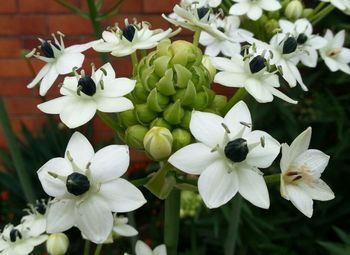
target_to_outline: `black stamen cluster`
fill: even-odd
[[[52,47],[53,45],[56,49],[60,50],[59,46],[57,44],[53,43],[49,43],[48,41],[44,41],[41,45],[41,50],[44,56],[50,58],[54,58],[54,53]]]
[[[90,183],[88,179],[85,175],[75,172],[74,172],[67,177],[66,185],[68,192],[76,196],[82,195],[83,194],[88,191],[90,187]]]
[[[10,235],[10,241],[12,242],[16,242],[18,236],[19,239],[23,238],[22,237],[22,235],[18,229],[12,229],[10,232],[9,237]]]
[[[202,7],[197,9],[198,18],[201,19],[209,12],[209,8]]]
[[[93,96],[96,92],[96,85],[92,78],[89,76],[83,76],[85,77],[81,77],[78,82],[78,89],[85,94],[89,96]]]
[[[249,66],[252,73],[256,73],[262,70],[265,66],[265,62],[266,62],[265,58],[263,58],[263,57],[259,55],[255,57],[249,62]]]
[[[232,161],[237,163],[245,160],[249,151],[248,149],[247,142],[245,139],[241,138],[238,138],[234,140],[227,143],[224,150],[225,156]]]
[[[302,33],[298,35],[297,39],[297,43],[300,45],[304,44],[308,39],[308,37],[303,33]]]
[[[282,53],[285,54],[289,54],[295,51],[297,47],[297,40],[293,37],[288,37],[285,41],[283,45],[283,48]]]
[[[128,25],[121,31],[123,31],[123,35],[128,41],[132,42],[133,39],[136,31],[136,28],[132,25]]]

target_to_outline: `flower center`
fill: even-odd
[[[67,177],[66,185],[68,192],[74,195],[78,196],[83,194],[88,191],[90,187],[90,183],[88,179],[85,175],[75,172],[74,172]]]
[[[286,39],[283,45],[283,48],[282,53],[285,54],[289,54],[295,51],[297,47],[297,41],[294,37],[290,37]]]
[[[296,183],[300,180],[302,179],[307,182],[311,184],[313,182],[313,178],[309,168],[306,164],[303,165],[297,168],[292,168],[287,171],[284,175],[283,177],[286,182],[291,183]]]
[[[46,207],[42,202],[38,202],[35,207],[35,210],[39,213],[43,215],[44,215],[46,211]]]
[[[10,241],[12,242],[16,242],[18,236],[19,239],[23,238],[22,237],[22,235],[19,230],[15,229],[12,229],[10,232],[9,237],[10,235]]]
[[[340,54],[341,50],[341,48],[335,48],[337,49],[332,49],[327,52],[327,55],[330,57],[335,58]]]
[[[202,7],[197,9],[198,18],[201,19],[209,12],[209,8]]]
[[[58,45],[54,43],[50,43],[46,41],[44,41],[41,45],[41,49],[42,51],[44,56],[49,58],[53,58],[55,57],[54,54],[52,47],[53,45],[56,49],[60,50],[59,46]]]
[[[225,29],[223,27],[219,27],[217,28],[220,32],[225,33]]]
[[[266,62],[265,58],[263,58],[263,57],[259,55],[255,57],[249,62],[249,66],[252,73],[256,73],[262,70],[265,66],[265,62]]]
[[[133,39],[136,31],[135,27],[131,25],[127,25],[123,30],[123,35],[128,41],[132,42]]]
[[[229,159],[234,162],[241,162],[245,160],[248,153],[249,152],[246,140],[242,138],[238,138],[234,140],[227,143],[224,150],[225,156]]]
[[[305,43],[308,39],[308,37],[303,33],[302,33],[298,35],[297,40],[297,44],[301,45]]]
[[[85,77],[81,77],[78,82],[78,95],[81,90],[84,94],[85,94],[89,96],[93,96],[96,92],[96,85],[95,83],[90,76],[83,76]]]

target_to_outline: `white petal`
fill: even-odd
[[[110,209],[108,204],[103,200],[97,196],[93,196],[88,198],[81,202],[77,208],[76,213],[77,226],[88,239],[96,243],[101,243],[105,241],[108,237],[112,230],[113,226],[113,217]]]
[[[247,155],[246,161],[249,165],[262,168],[266,168],[270,166],[278,155],[280,150],[280,146],[279,142],[272,137],[267,133],[259,130],[255,130],[248,134],[244,137],[247,141],[248,145],[249,151]],[[256,143],[261,143],[261,140],[264,140],[264,146],[261,144],[255,146]],[[255,144],[254,145],[253,149],[249,148],[251,144]]]
[[[336,34],[333,39],[333,42],[332,47],[335,48],[342,48],[344,44],[345,38],[345,30],[342,30]]]
[[[99,97],[96,101],[97,107],[98,110],[102,112],[113,113],[125,111],[134,108],[133,103],[128,99],[126,97],[114,98]]]
[[[324,59],[325,63],[329,68],[332,72],[334,72],[339,70],[339,63],[335,60],[333,58],[327,57],[325,58]]]
[[[93,46],[93,49],[98,52],[110,52],[118,49],[118,45],[117,45],[113,42],[100,42],[100,43]]]
[[[138,240],[136,243],[135,250],[136,255],[153,255],[153,253],[150,247],[142,241]]]
[[[113,231],[117,233],[118,235],[128,237],[135,236],[139,233],[138,232],[136,229],[129,225],[125,224],[119,224],[113,227]]]
[[[294,206],[306,216],[310,218],[312,218],[311,217],[313,213],[313,201],[309,195],[301,188],[299,186],[295,185],[291,184],[293,185],[285,185],[285,188],[290,201],[292,202]]]
[[[296,101],[287,96],[277,89],[272,87],[269,87],[270,92],[275,96],[289,103],[293,104],[297,104],[299,102],[297,101]]]
[[[270,205],[270,201],[268,192],[266,184],[264,179],[262,175],[258,173],[258,170],[242,167],[237,168],[237,174],[239,182],[239,192],[243,197],[254,205],[266,209],[268,209]]]
[[[71,165],[66,159],[62,158],[53,158],[43,165],[37,172],[39,179],[44,190],[49,196],[61,198],[67,191],[65,182],[57,178],[54,178],[49,172],[65,177],[73,172]]]
[[[60,114],[60,118],[64,124],[68,126],[70,128],[75,128],[80,126],[86,123],[90,120],[92,119],[96,112],[96,104],[93,100],[84,98],[75,98],[74,102],[72,102],[66,106]]]
[[[51,87],[57,78],[59,74],[58,74],[54,65],[50,65],[50,68],[43,78],[40,85],[39,93],[41,96],[45,96],[47,92]]]
[[[196,139],[201,142],[212,148],[218,145],[222,145],[225,135],[225,130],[221,123],[224,123],[224,119],[216,114],[210,113],[205,112],[193,111],[190,123],[190,128],[191,132]]]
[[[209,34],[205,32],[203,32],[200,34],[200,38],[199,41],[201,45],[207,46],[214,43],[216,40],[217,39],[213,37]]]
[[[47,226],[46,228],[48,233],[56,233],[63,232],[69,229],[75,225],[76,224],[75,220],[75,204],[74,200],[64,199],[65,200],[56,201],[49,206],[47,216]]]
[[[83,44],[76,45],[70,46],[65,49],[65,52],[70,53],[79,53],[84,51],[88,49],[101,42],[102,42],[102,38],[101,40],[97,40],[93,41]]]
[[[233,42],[225,41],[221,43],[221,50],[224,55],[230,57],[236,54],[239,54],[240,50],[241,52],[241,47],[240,43],[236,42]]]
[[[118,78],[111,81],[106,81],[104,84],[104,90],[100,91],[100,95],[107,97],[118,97],[123,96],[131,92],[135,87],[136,81],[131,79],[125,78]]]
[[[322,201],[326,201],[334,199],[334,197],[335,197],[333,192],[330,188],[323,180],[319,179],[318,181],[311,184],[313,185],[304,185],[304,183],[300,183],[299,185],[301,185],[303,190],[310,196],[311,196],[312,199]]]
[[[34,79],[32,79],[34,80],[27,85],[28,88],[32,88],[39,83],[39,82],[48,72],[52,65],[52,64],[47,63],[49,64],[45,64]]]
[[[247,78],[245,74],[244,73],[236,72],[231,72],[223,71],[217,73],[214,78],[214,82],[229,87],[243,87]]]
[[[79,81],[80,76],[74,76],[72,77],[68,76],[66,77],[65,77],[64,81],[60,89],[60,93],[63,95],[68,95],[73,96],[70,98],[74,99],[74,98],[77,94],[78,81]]]
[[[281,8],[281,5],[278,1],[274,0],[260,0],[259,2],[259,6],[263,9],[269,11],[275,11]]]
[[[74,102],[74,98],[73,98],[69,96],[61,96],[63,97],[56,98],[46,102],[42,103],[37,106],[42,112],[49,114],[58,114],[62,112],[65,107],[73,102]]]
[[[311,171],[312,175],[316,178],[319,178],[325,169],[328,164],[329,160],[330,157],[321,151],[313,149],[309,149],[304,152],[298,156],[293,160],[292,164],[296,166],[304,166]]]
[[[294,24],[291,22],[287,20],[281,19],[279,21],[279,25],[282,30],[283,33],[293,33],[294,28]]]
[[[225,123],[229,129],[232,135],[236,135],[244,130],[242,134],[243,135],[244,135],[250,132],[251,128],[241,124],[241,122],[249,124],[252,124],[251,116],[249,110],[247,106],[243,101],[240,101],[234,105],[227,113],[224,118],[225,122]]]
[[[119,42],[119,38],[117,37],[116,33],[111,32],[107,31],[104,31],[102,34],[102,38],[107,42],[115,43]]]
[[[163,244],[158,246],[154,249],[153,254],[154,255],[167,255],[166,246]]]
[[[58,73],[61,74],[66,74],[72,72],[73,68],[79,68],[82,66],[84,59],[85,56],[81,53],[68,53],[61,55],[57,60],[56,64],[55,62],[55,67]]]
[[[216,208],[221,206],[227,203],[237,193],[238,189],[238,178],[235,171],[229,172],[229,166],[225,164],[225,160],[217,160],[206,168],[204,172],[200,176],[198,182],[198,186],[199,192],[202,197],[204,202],[208,208]]]
[[[217,69],[222,71],[233,72],[239,72],[243,71],[243,58],[239,55],[235,55],[233,56],[232,56],[231,60],[227,58],[221,57],[210,58],[211,62],[212,65]]]
[[[239,16],[244,14],[247,13],[250,7],[250,5],[246,2],[239,2],[241,3],[237,3],[232,6],[229,11],[229,14],[233,15],[237,15]]]
[[[300,134],[295,139],[290,146],[289,155],[290,161],[292,161],[298,156],[302,153],[306,151],[308,148],[310,143],[312,130],[311,131],[311,127],[308,127],[307,129]]]
[[[282,173],[286,172],[289,168],[291,162],[289,150],[290,150],[290,148],[287,143],[283,143],[281,146],[281,153],[280,168]]]
[[[205,54],[209,56],[214,57],[218,56],[221,50],[218,46],[218,45],[216,42],[215,44],[209,45],[207,46],[205,50]]]
[[[246,81],[245,87],[248,93],[252,95],[259,103],[263,103],[270,102],[273,100],[273,97],[271,93],[271,92],[261,83],[262,82],[252,78]]]
[[[70,139],[67,146],[65,153],[65,157],[68,161],[69,160],[68,153],[71,156],[75,164],[81,169],[85,169],[88,164],[92,159],[94,155],[94,150],[90,143],[85,136],[78,132],[75,132]]]
[[[248,10],[247,15],[249,18],[255,21],[259,19],[262,15],[262,10],[259,6],[253,5],[255,6],[250,6],[252,7]]]
[[[105,182],[117,178],[121,176],[126,172],[129,165],[130,158],[128,146],[124,145],[111,145],[98,150],[92,159],[90,167],[93,178],[101,182]]]
[[[193,174],[198,175],[202,173],[206,167],[216,160],[219,156],[218,151],[212,152],[211,148],[201,143],[195,143],[184,147],[174,153],[167,161],[177,168],[189,174]]]
[[[127,212],[132,211],[142,206],[146,201],[143,195],[138,188],[137,188],[132,184],[126,180],[119,178],[118,179],[104,183],[101,185],[99,194],[108,204],[110,208],[113,212]]]
[[[102,66],[97,70],[95,72],[91,77],[97,84],[103,77],[103,81],[106,83],[111,83],[114,85],[116,81],[115,76],[116,78],[116,75],[111,63],[108,62]],[[104,84],[104,89],[106,89],[106,87],[109,87],[108,84]],[[113,97],[113,95],[110,95],[110,97]],[[105,72],[101,71],[104,70]],[[104,91],[103,89],[102,92]]]

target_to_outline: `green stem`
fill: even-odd
[[[176,189],[173,189],[165,201],[165,208],[164,231],[164,242],[167,248],[168,253],[166,254],[171,255],[177,255],[178,238],[179,232],[179,225],[180,219],[179,221],[180,201],[180,191]]]
[[[26,200],[30,203],[35,203],[36,197],[31,181],[30,177],[27,170],[20,150],[18,141],[15,135],[11,126],[10,122],[2,97],[0,97],[0,122],[2,126],[5,138],[9,148],[12,158],[19,180],[20,184]]]
[[[106,113],[98,111],[97,114],[106,125],[107,125],[116,132],[118,133],[119,132],[123,132],[123,131],[118,125],[115,120],[114,120]]]
[[[271,174],[273,175],[264,176],[265,182],[268,183],[276,183],[280,182],[280,174]]]
[[[326,3],[327,2],[320,2],[313,10],[308,16],[307,18],[310,19],[312,19],[313,16],[319,12],[319,10],[321,10],[324,6]]]
[[[246,91],[244,87],[240,87],[242,88],[239,88],[227,103],[225,109],[224,113],[226,113],[239,101],[246,95]]]
[[[89,16],[84,12],[80,9],[74,5],[69,3],[64,0],[53,0],[56,2],[60,4],[72,12],[84,18],[89,19]]]
[[[95,33],[96,38],[99,39],[102,37],[102,33],[101,24],[98,20],[99,16],[100,15],[94,0],[87,0],[87,2],[89,10],[89,15],[92,26]],[[100,55],[102,63],[107,63],[108,61],[108,55],[105,53],[101,53]]]
[[[229,226],[226,239],[225,242],[224,254],[227,255],[234,255],[235,253],[236,246],[238,235],[238,229],[240,220],[240,216],[242,203],[242,197],[238,194],[232,199],[231,204],[231,209]]]
[[[197,48],[198,47],[200,35],[201,33],[201,29],[197,29],[194,34],[193,41],[193,46],[194,44]]]
[[[136,67],[138,64],[138,60],[136,51],[134,52],[129,56],[131,56],[131,60],[134,72],[136,68]]]
[[[137,187],[143,186],[144,185],[149,181],[151,177],[148,176],[143,178],[132,180],[131,183]]]
[[[89,240],[85,240],[84,249],[84,255],[89,255],[90,253],[91,242]]]
[[[330,4],[331,5],[329,5],[323,9],[314,16],[311,18],[310,19],[310,20],[312,24],[313,25],[317,24],[319,22],[324,18],[331,12],[333,11],[335,7],[334,6]]]
[[[98,244],[94,253],[94,255],[99,255],[102,249],[103,244]]]

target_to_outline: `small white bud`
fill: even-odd
[[[146,134],[143,141],[145,149],[150,155],[150,156],[156,160],[163,160],[165,159],[171,154],[172,150],[173,137],[169,129],[162,127],[152,127]]]
[[[299,1],[301,0],[292,0],[287,6],[285,10],[285,16],[289,19],[295,20],[299,18],[303,15],[303,8],[304,10],[303,4]]]
[[[64,255],[66,252],[68,248],[69,244],[69,240],[67,236],[63,233],[55,233],[50,235],[46,243],[46,247],[49,254],[54,255]]]

